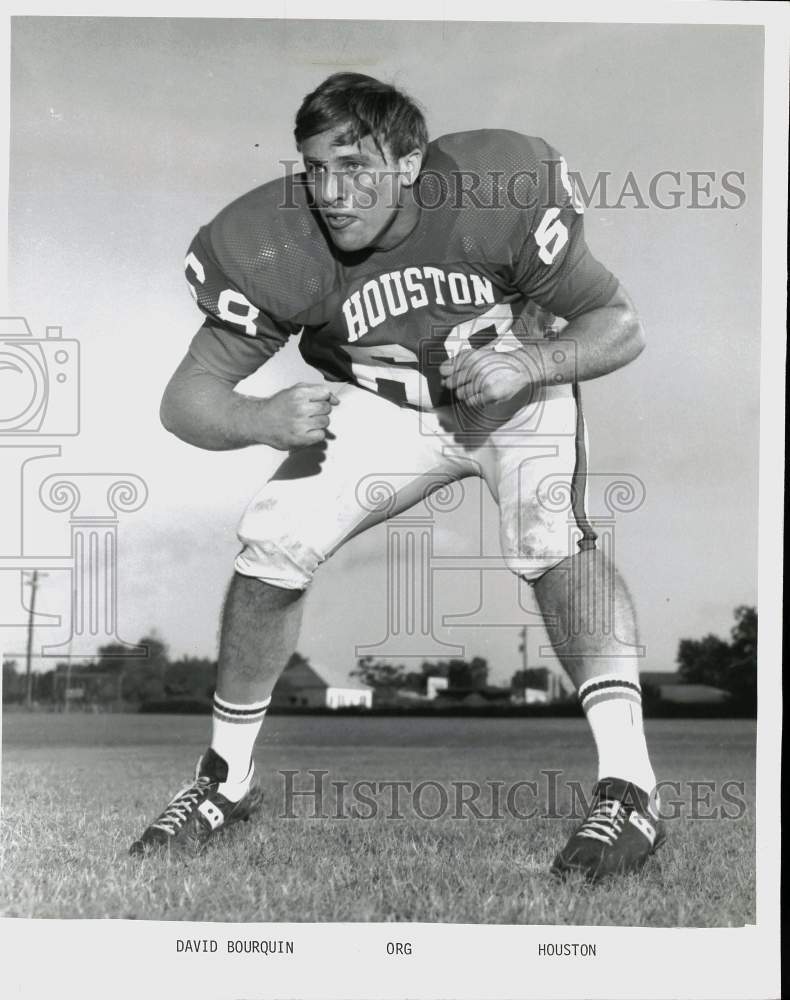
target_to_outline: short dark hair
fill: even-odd
[[[427,129],[423,113],[413,100],[393,86],[366,75],[355,73],[337,73],[328,77],[313,91],[305,97],[296,115],[294,132],[297,148],[308,138],[341,126],[349,126],[338,139],[338,145],[352,144],[370,135],[379,151],[384,156],[383,144],[387,145],[396,158],[418,149],[424,153],[428,142]]]

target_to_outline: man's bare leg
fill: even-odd
[[[243,794],[249,782],[252,752],[276,681],[296,648],[302,615],[304,591],[276,587],[257,579],[236,573],[230,583],[222,616],[218,676],[213,708],[211,748],[228,766],[226,784],[231,796]]]
[[[594,881],[612,875],[639,872],[666,836],[656,811],[657,801],[650,802],[656,785],[645,742],[637,657],[632,649],[638,638],[632,601],[614,566],[599,552],[589,547],[562,562],[539,579],[534,587],[552,644],[578,689],[580,701],[591,727],[598,752],[598,779],[589,811],[554,860],[550,871],[561,878],[575,871]]]
[[[235,573],[231,581],[223,608],[216,692],[222,699],[234,703],[256,702],[268,698],[279,676],[296,648],[302,615],[304,591],[276,587],[257,579]]]
[[[213,708],[211,747],[201,758],[194,783],[183,788],[131,846],[131,855],[142,855],[163,849],[199,851],[214,833],[231,824],[247,819],[261,804],[261,789],[253,784],[252,752],[276,681],[295,649],[301,619],[304,591],[274,587],[257,579],[235,574],[227,593],[222,620],[218,679]]]
[[[579,691],[580,700],[593,732],[599,755],[599,778],[616,776],[633,783],[651,793],[655,785],[655,777],[650,763],[644,736],[637,656],[632,648],[637,644],[637,626],[633,604],[624,582],[610,561],[595,549],[586,549],[566,559],[541,577],[533,587],[550,639],[561,662]]]

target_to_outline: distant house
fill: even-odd
[[[528,687],[523,690],[523,702],[528,705],[533,704],[546,704],[549,700],[549,695],[547,690]]]
[[[449,681],[447,677],[429,676],[426,683],[426,697],[431,700],[435,699],[438,695],[440,691],[444,691],[448,689]]]
[[[309,663],[302,661],[284,670],[272,693],[272,708],[325,708],[334,709],[352,707],[371,709],[373,701],[373,692],[371,688],[321,665]]]
[[[526,672],[531,681],[526,687],[513,689],[511,700],[517,704],[547,704],[561,700],[573,694],[574,690],[567,679],[556,670],[551,670],[545,667],[531,669]]]
[[[664,685],[660,686],[660,696],[663,700],[677,704],[721,704],[725,702],[731,697],[729,692],[711,686],[699,684],[685,684]]]
[[[678,705],[722,704],[730,698],[729,692],[709,685],[686,683],[678,672],[644,671],[640,673],[640,681],[643,689],[649,689],[664,701]]]

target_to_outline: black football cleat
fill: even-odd
[[[666,838],[664,825],[651,809],[648,793],[634,785],[617,778],[609,777],[601,780],[594,786],[592,804],[585,818],[555,859],[551,868],[552,874],[563,878],[572,872],[581,872],[592,883],[611,875],[634,874],[641,871],[647,859],[662,845]]]
[[[226,762],[209,748],[198,762],[194,781],[179,791],[162,813],[131,846],[129,853],[134,856],[169,851],[180,853],[197,854],[204,849],[210,839],[233,823],[247,820],[261,806],[262,794],[259,786],[254,783],[240,801],[232,802],[219,792],[219,786],[227,778],[228,768]]]

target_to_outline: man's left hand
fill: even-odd
[[[480,406],[507,401],[522,393],[529,397],[538,391],[542,384],[539,365],[531,361],[525,353],[519,350],[511,352],[497,351],[489,346],[473,350],[464,350],[441,364],[439,369],[443,385],[453,391],[459,400],[470,406]]]

